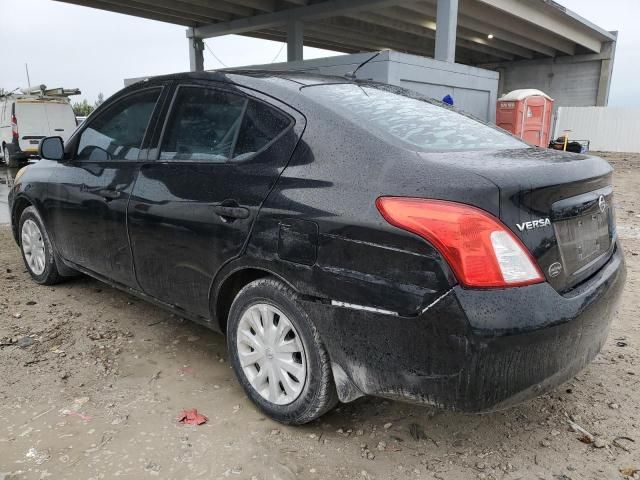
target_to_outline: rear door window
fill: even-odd
[[[415,151],[456,151],[487,149],[510,149],[527,148],[526,144],[502,130],[428,100],[398,87],[361,84],[325,84],[302,88],[303,93],[342,116],[354,122],[378,136]]]
[[[248,105],[245,114],[234,151],[234,160],[240,161],[251,156],[265,147],[291,125],[292,121],[288,116],[268,106],[262,102],[251,100]]]
[[[141,147],[149,122],[162,89],[157,87],[129,95],[117,101],[105,111],[90,122],[81,134],[78,145],[77,159],[81,161],[132,160],[137,160],[139,156]]]
[[[176,95],[163,137],[159,160],[181,160],[223,163],[235,160],[239,161],[251,157],[278,137],[292,122],[290,118],[265,104],[240,94],[198,86],[181,86]]]

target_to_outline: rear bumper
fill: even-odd
[[[604,343],[624,285],[626,271],[620,246],[608,262],[596,275],[565,296],[560,295],[547,283],[512,289],[483,291],[455,287],[419,317],[397,317],[314,303],[308,305],[329,351],[340,396],[343,402],[365,394],[430,404],[445,408],[473,412],[501,409],[545,392],[573,377],[595,357]]]

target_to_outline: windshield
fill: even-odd
[[[401,88],[382,85],[333,84],[323,84],[302,88],[303,93],[342,116],[360,125],[378,136],[399,140],[405,148],[420,151],[442,151],[496,149],[511,149],[528,148],[526,144],[500,129],[488,125]]]

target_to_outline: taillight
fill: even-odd
[[[533,258],[521,242],[508,228],[492,215],[478,208],[463,204],[446,201],[399,197],[379,197],[376,202],[376,206],[387,222],[399,228],[416,234],[428,241],[441,253],[452,269],[458,280],[464,287],[481,288],[494,288],[529,285],[542,282],[544,278]]]
[[[11,119],[12,137],[16,140],[19,138],[17,120],[16,116],[13,114],[11,117]]]

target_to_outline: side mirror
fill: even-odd
[[[45,159],[57,161],[63,160],[64,156],[64,149],[63,138],[57,136],[43,138],[39,145],[39,154],[40,158]]]

